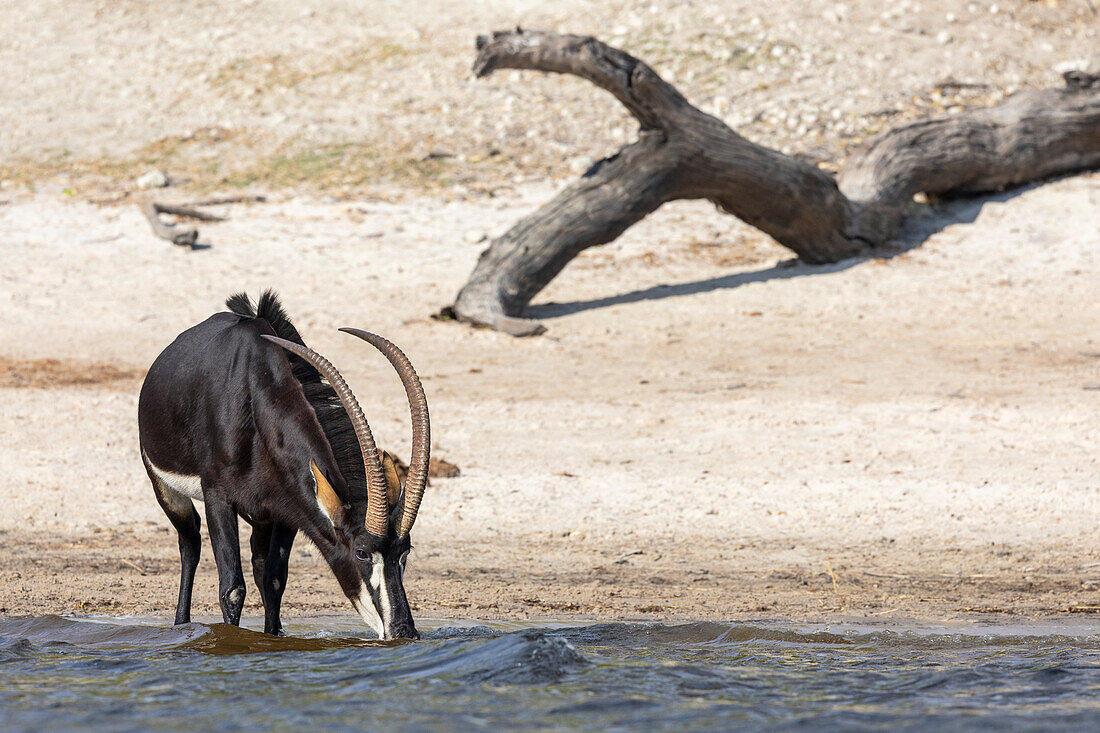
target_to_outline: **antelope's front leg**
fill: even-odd
[[[241,563],[237,514],[231,506],[222,500],[208,498],[205,507],[212,547],[219,575],[219,600],[224,622],[238,626],[246,595],[246,588]]]
[[[263,580],[267,558],[271,543],[272,532],[274,523],[253,524],[250,540],[251,560],[254,582],[266,609],[267,601]]]

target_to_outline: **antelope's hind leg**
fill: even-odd
[[[238,626],[246,595],[246,588],[242,569],[239,542],[238,517],[233,507],[223,500],[207,498],[205,506],[212,547],[219,576],[219,601],[225,623]]]
[[[200,517],[191,500],[187,497],[169,488],[151,468],[146,460],[144,461],[158,502],[178,533],[178,540],[181,563],[180,583],[175,618],[175,625],[190,623],[191,599],[195,573],[201,552]]]
[[[281,615],[281,599],[287,583],[289,556],[297,530],[277,523],[255,527],[251,539],[253,574],[265,608],[265,634],[282,635]]]

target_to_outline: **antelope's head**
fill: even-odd
[[[367,483],[367,497],[365,517],[351,511],[316,464],[311,462],[319,504],[332,521],[339,543],[353,555],[358,578],[337,578],[356,611],[381,639],[419,639],[403,585],[405,564],[411,546],[410,531],[416,518],[426,485],[430,446],[430,425],[424,389],[410,362],[399,348],[380,336],[356,329],[339,329],[369,342],[385,355],[400,377],[410,404],[412,423],[412,456],[403,482],[392,460],[378,450],[364,414],[346,382],[329,361],[308,347],[270,335],[264,337],[301,357],[314,366],[331,385],[350,419],[361,451]]]

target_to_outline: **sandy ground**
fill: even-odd
[[[7,165],[0,200],[0,613],[170,613],[178,566],[174,536],[156,504],[137,455],[136,402],[143,370],[178,332],[209,315],[233,291],[277,287],[304,336],[346,373],[383,444],[407,452],[408,430],[400,387],[382,358],[334,329],[351,324],[384,333],[402,346],[424,376],[433,416],[434,453],[461,466],[462,476],[433,483],[417,524],[406,584],[418,613],[432,616],[674,618],[987,618],[990,613],[1042,615],[1100,603],[1100,174],[1079,175],[983,199],[921,207],[890,259],[848,261],[825,267],[784,266],[785,249],[708,205],[687,201],[664,207],[613,244],[581,255],[537,300],[532,315],[546,319],[548,335],[524,341],[429,318],[452,299],[485,243],[551,194],[571,155],[604,154],[616,143],[610,127],[585,136],[582,121],[603,118],[592,91],[575,81],[514,76],[476,84],[463,75],[473,33],[511,22],[597,32],[619,10],[624,46],[666,33],[675,42],[696,37],[690,7],[649,14],[648,5],[613,6],[590,18],[581,4],[499,6],[487,20],[471,17],[469,2],[439,2],[422,24],[387,18],[356,25],[350,5],[316,2],[274,39],[260,32],[291,10],[277,2],[239,5],[259,14],[252,25],[215,2],[200,4],[212,55],[134,3],[104,4],[87,31],[75,32],[87,7],[0,5],[6,24],[36,23],[36,33],[4,38],[0,66],[15,58],[37,97],[2,88]],[[286,118],[205,166],[196,152],[152,160],[142,147],[202,126],[251,129],[259,123],[201,82],[202,64],[230,66],[254,33],[270,53],[318,65],[338,40],[376,47],[378,40],[442,49],[430,73],[454,105],[445,111],[413,112],[438,90],[413,84],[424,65],[402,51],[403,66],[363,93],[380,124],[345,119],[360,139],[396,140],[384,185],[331,179],[331,167],[309,168],[286,180],[257,175],[244,188],[268,194],[267,203],[220,207],[229,220],[200,227],[209,247],[189,252],[154,238],[135,206],[132,173],[160,163],[196,179],[162,197],[238,188],[222,179],[273,165],[271,155],[293,155],[309,123],[336,140],[335,123],[314,107],[286,104]],[[1007,3],[998,6],[916,2],[908,19],[872,11],[873,3],[800,3],[758,23],[777,38],[802,21],[804,48],[859,56],[879,71],[879,101],[918,96],[947,75],[987,79],[993,90],[1053,83],[1052,65],[1095,48],[1096,24],[1070,3]],[[536,129],[559,119],[554,104],[578,111],[555,136],[476,126],[507,164],[480,168],[455,121],[448,169],[397,175],[395,162],[422,162],[411,134],[437,112],[445,122],[506,107],[509,94]],[[842,153],[847,127],[868,124],[874,104],[831,64],[811,65],[781,93],[821,112],[821,87],[858,102],[810,130],[749,120],[746,134],[778,146],[816,138],[819,151]],[[296,549],[286,601],[289,614],[342,608],[335,583],[314,551]],[[768,107],[752,76],[782,74],[764,62],[731,72],[716,88],[741,87],[744,112]],[[335,71],[282,90],[260,87],[255,101],[333,92],[346,72]],[[216,609],[213,561],[206,546],[196,589],[196,612]],[[843,36],[856,20],[886,29],[868,53]],[[170,115],[151,98],[188,89],[195,104]],[[80,68],[52,58],[69,32],[67,50],[88,54]],[[752,28],[752,12],[734,3],[730,21]],[[1027,63],[1008,51],[1029,38]],[[153,54],[164,37],[183,45]],[[682,87],[705,96],[697,75]]]

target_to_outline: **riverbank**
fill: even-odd
[[[888,256],[807,268],[763,234],[701,202],[670,203],[608,245],[581,253],[536,299],[529,314],[548,325],[546,336],[521,340],[432,318],[453,300],[487,243],[552,196],[561,185],[635,136],[635,123],[614,99],[577,78],[510,71],[477,81],[470,74],[476,34],[516,26],[591,34],[641,57],[697,105],[756,142],[834,168],[870,136],[903,121],[995,103],[1013,91],[1061,85],[1059,70],[1097,66],[1097,17],[1083,2],[801,2],[760,11],[752,2],[478,3],[438,0],[371,12],[340,2],[34,3],[0,2],[0,63],[14,81],[0,89],[0,615],[169,613],[175,598],[176,545],[137,455],[136,403],[144,370],[175,335],[218,310],[230,293],[276,288],[302,334],[348,376],[382,445],[407,456],[409,431],[403,392],[384,359],[337,327],[368,327],[401,345],[424,378],[433,420],[433,453],[459,466],[460,476],[433,481],[414,532],[407,585],[418,614],[480,618],[790,619],[1036,617],[1100,603],[1100,173],[1082,174],[974,200],[914,203],[909,224]],[[226,220],[200,223],[199,249],[175,247],[153,236],[139,202],[187,203],[213,195],[253,202],[205,206]],[[287,599],[287,615],[344,609],[326,569],[296,547]],[[194,597],[198,614],[214,610],[213,560],[206,544]]]
[[[971,613],[1048,614],[1098,601],[1098,455],[1100,231],[1080,213],[1098,210],[1100,178],[1093,173],[983,200],[929,207],[907,236],[920,246],[883,260],[854,260],[827,267],[783,266],[784,253],[748,229],[696,203],[669,205],[611,246],[583,254],[546,292],[534,309],[551,328],[545,337],[521,340],[430,318],[459,287],[481,247],[453,235],[473,220],[495,232],[547,192],[481,202],[414,201],[352,205],[295,198],[227,209],[229,221],[205,226],[212,248],[185,252],[153,238],[136,210],[33,197],[15,201],[0,212],[9,243],[0,252],[4,291],[0,501],[0,608],[7,614],[59,612],[162,613],[172,608],[177,574],[175,540],[153,497],[137,454],[136,401],[144,368],[177,333],[210,313],[235,290],[276,286],[307,340],[337,363],[358,393],[380,442],[402,454],[408,451],[407,416],[400,387],[384,361],[335,329],[344,325],[371,327],[400,343],[423,375],[433,415],[434,453],[460,466],[460,476],[432,482],[415,529],[408,588],[421,613],[505,618],[518,615],[724,619],[763,616],[824,619],[833,614],[942,618]],[[295,555],[287,613],[343,608],[331,581],[316,559]],[[214,608],[213,562],[207,548],[200,569],[195,608]]]

